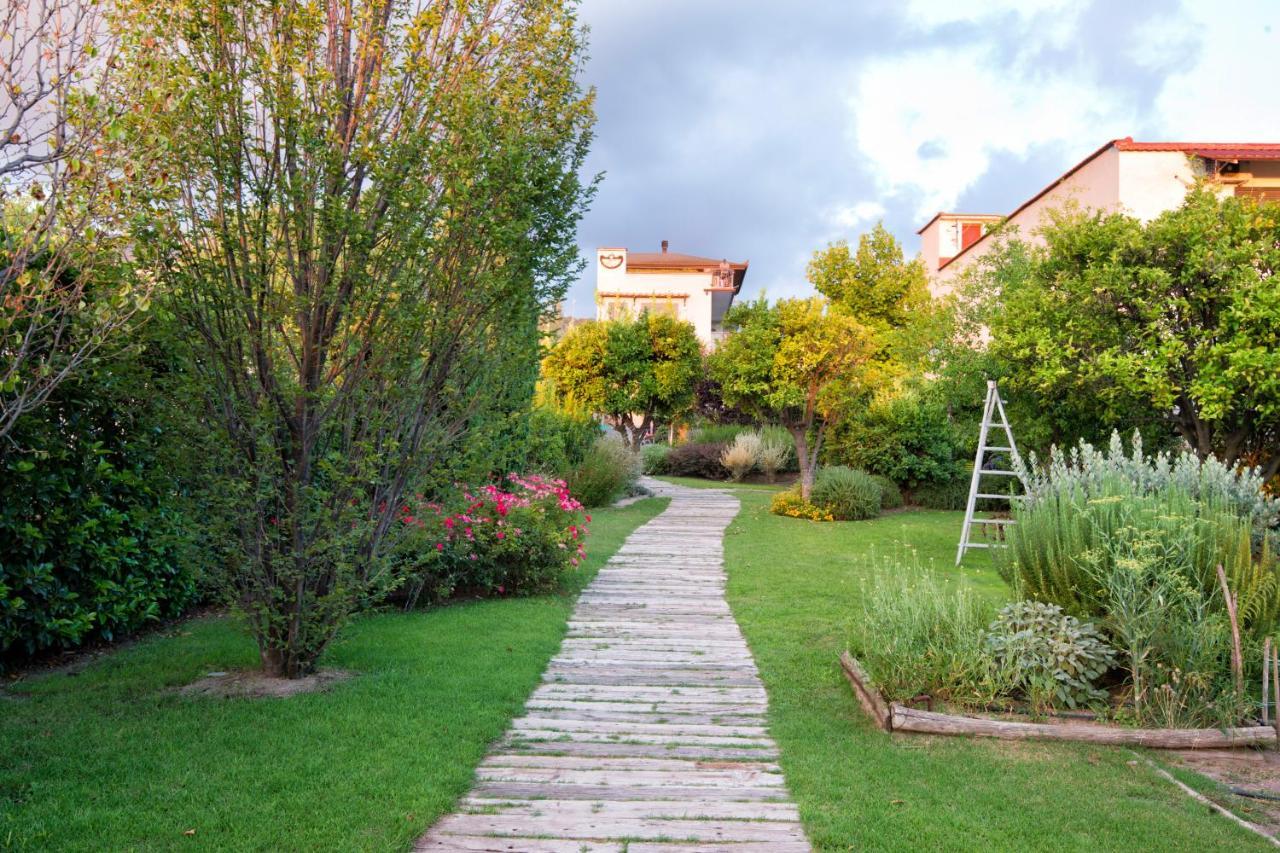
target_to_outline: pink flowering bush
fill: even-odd
[[[574,570],[585,556],[585,543],[590,517],[561,480],[512,473],[499,485],[460,489],[457,499],[446,504],[415,499],[401,507],[400,522],[403,534],[394,555],[411,608],[424,594],[427,601],[438,601],[457,594],[488,595],[520,595],[555,590],[565,572]]]

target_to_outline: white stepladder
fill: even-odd
[[[1022,462],[995,380],[987,380],[987,392],[964,521],[956,557],[956,565],[959,565],[968,549],[1000,547],[999,543],[972,541],[970,533],[974,525],[993,525],[999,527],[1014,524],[1013,519],[975,519],[975,507],[979,499],[1015,501],[1021,499],[1021,495],[1003,494],[982,491],[981,481],[983,477],[1015,477],[1022,481]],[[1008,468],[986,468],[988,453],[1007,454]],[[996,426],[1004,431],[1006,442],[1002,445],[988,445],[989,434],[992,426]]]

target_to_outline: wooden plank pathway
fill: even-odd
[[[810,850],[776,762],[777,750],[765,727],[766,697],[752,658],[724,597],[723,532],[738,511],[738,501],[726,493],[645,481],[656,492],[672,499],[666,511],[633,532],[579,598],[563,644],[523,713],[480,765],[475,786],[456,812],[441,819],[415,846],[419,851],[527,851],[531,853],[691,853],[707,851],[791,853]]]

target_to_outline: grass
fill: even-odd
[[[781,749],[781,763],[812,842],[820,850],[1142,850],[1267,849],[1265,842],[1209,813],[1123,750],[1072,744],[1029,743],[887,735],[875,728],[858,707],[837,665],[837,655],[845,647],[863,579],[871,571],[872,557],[915,552],[941,572],[955,572],[982,594],[1005,600],[1009,594],[984,552],[968,556],[962,569],[952,568],[961,513],[930,511],[897,512],[870,521],[822,524],[770,515],[768,491],[737,488],[743,509],[725,536],[729,602],[755,656],[770,698],[770,728]]]
[[[667,501],[655,499],[594,513],[588,559],[562,595],[476,602],[411,613],[378,614],[356,620],[321,662],[359,673],[328,692],[282,699],[218,699],[181,696],[172,690],[210,671],[254,667],[256,654],[248,636],[229,618],[198,619],[105,656],[78,673],[55,673],[23,679],[0,693],[0,849],[61,850],[216,848],[222,850],[316,849],[353,850],[405,849],[471,785],[474,767],[522,706],[560,642],[574,596],[633,529],[661,511]]]

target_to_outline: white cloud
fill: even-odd
[[[832,208],[827,212],[826,219],[832,226],[844,230],[849,230],[868,224],[883,217],[887,210],[880,202],[864,200],[850,205],[838,205]]]
[[[1280,5],[1271,0],[1257,0],[1233,5],[1228,15],[1219,3],[1201,2],[1187,8],[1186,28],[1202,37],[1200,51],[1173,67],[1154,103],[1156,124],[1168,139],[1199,141],[1275,141],[1280,135],[1280,32]],[[1169,42],[1158,32],[1146,37],[1148,45],[1141,53],[1148,54]]]
[[[1132,118],[1090,80],[1036,70],[1021,73],[1016,69],[998,67],[982,47],[938,49],[873,62],[860,74],[850,106],[854,114],[854,142],[871,166],[880,190],[888,195],[913,194],[920,196],[917,215],[926,218],[939,210],[953,209],[961,195],[987,172],[995,158],[1010,154],[1021,157],[1037,146],[1060,146],[1068,158],[1091,148],[1110,135],[1123,135]]]

